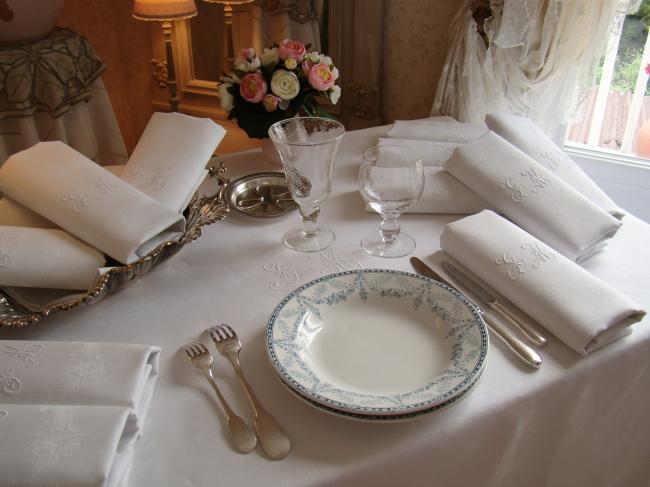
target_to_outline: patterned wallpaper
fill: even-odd
[[[460,3],[456,0],[385,0],[383,75],[382,86],[382,115],[386,124],[398,119],[411,119],[425,117],[429,115],[439,77],[447,54],[447,42],[449,23]]]
[[[102,76],[109,95],[129,153],[133,149],[153,112],[151,104],[153,97],[154,84],[151,73],[151,63],[152,53],[148,22],[136,20],[131,16],[133,0],[65,0],[57,25],[71,28],[86,36],[108,67]]]

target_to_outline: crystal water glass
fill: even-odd
[[[382,257],[399,257],[410,254],[416,247],[414,239],[401,231],[398,219],[402,213],[417,202],[423,192],[424,180],[421,156],[413,149],[405,146],[383,145],[366,150],[363,155],[363,160],[359,174],[359,186],[361,194],[369,206],[380,215],[382,219],[378,231],[374,231],[364,237],[361,242],[362,249],[372,255]]]
[[[331,190],[333,164],[341,138],[345,132],[343,125],[333,119],[314,117],[296,117],[277,122],[269,128],[269,136],[280,155],[292,198],[299,206],[299,212],[302,219],[302,226],[285,233],[283,240],[284,244],[291,249],[303,252],[316,252],[327,248],[334,242],[335,236],[331,230],[319,227],[317,223],[321,203],[329,197]]]

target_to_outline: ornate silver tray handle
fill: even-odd
[[[222,165],[210,169],[210,177],[216,178],[220,188],[214,195],[201,197],[196,193],[189,204],[185,212],[186,224],[185,230],[179,240],[164,242],[155,248],[145,256],[132,264],[114,267],[109,270],[95,281],[94,286],[82,295],[77,294],[69,299],[46,307],[40,311],[32,311],[19,304],[5,293],[0,290],[0,327],[21,327],[35,323],[52,314],[82,306],[90,305],[100,301],[109,295],[131,284],[147,273],[153,268],[177,253],[186,245],[199,238],[203,227],[224,219],[229,210],[223,194],[228,182],[225,176],[226,168]]]

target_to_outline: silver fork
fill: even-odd
[[[229,325],[212,326],[209,330],[210,334],[219,352],[229,360],[238,376],[242,387],[248,399],[254,414],[253,426],[263,448],[266,454],[273,459],[283,459],[290,451],[290,441],[276,420],[263,407],[253,392],[243,374],[239,359],[239,352],[241,348],[241,343],[234,330]]]
[[[253,450],[257,443],[257,438],[253,432],[240,416],[235,414],[220,391],[212,375],[211,366],[213,362],[213,358],[204,344],[199,342],[194,342],[185,346],[184,349],[194,367],[199,370],[204,374],[215,391],[223,408],[229,430],[235,447],[241,452],[247,453]]]

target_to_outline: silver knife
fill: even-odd
[[[485,322],[496,335],[525,363],[529,366],[536,369],[541,366],[543,359],[534,349],[515,336],[509,331],[496,321],[492,320],[489,316],[485,315],[479,307],[472,303],[482,316]],[[429,266],[417,257],[411,257],[410,262],[416,272],[426,277],[431,278],[456,289],[456,287],[439,275]]]
[[[507,308],[491,293],[476,281],[480,279],[470,275],[469,271],[460,269],[454,265],[448,262],[441,262],[442,269],[456,281],[460,283],[473,294],[478,297],[492,309],[522,332],[530,342],[537,346],[542,347],[546,345],[547,341],[545,337],[536,329],[532,325],[521,320]]]

